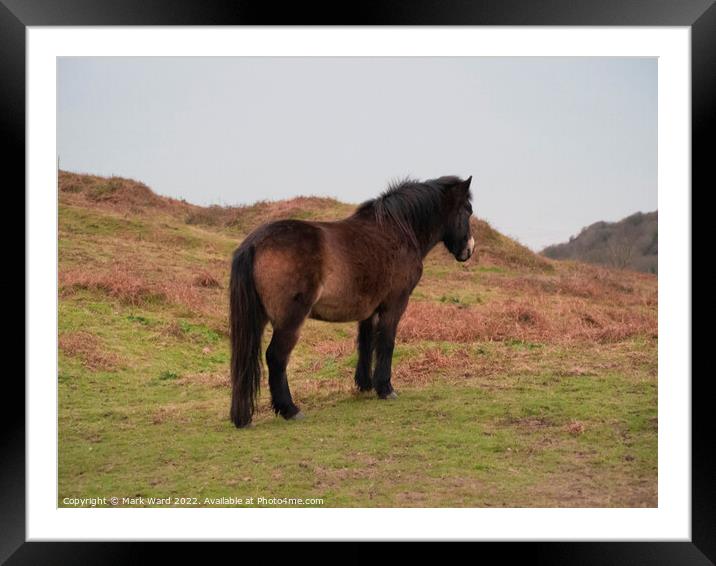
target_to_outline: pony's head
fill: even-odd
[[[441,240],[450,252],[460,261],[466,261],[472,254],[474,247],[474,240],[470,233],[470,218],[472,214],[470,186],[472,177],[463,180],[455,176],[446,176],[424,182],[408,179],[393,184],[378,197],[362,204],[357,210],[355,214],[374,218],[380,224],[390,224],[394,226],[425,255]]]
[[[470,223],[472,211],[470,186],[472,175],[466,181],[459,180],[445,187],[444,204],[445,208],[444,231],[443,243],[458,261],[464,262],[470,258],[473,252],[475,243],[474,238],[471,234]]]

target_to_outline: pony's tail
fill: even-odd
[[[254,245],[239,246],[233,256],[230,280],[230,320],[232,396],[231,409],[231,421],[239,428],[247,426],[251,421],[257,402],[261,376],[261,340],[266,318],[256,289],[253,275],[254,253]]]

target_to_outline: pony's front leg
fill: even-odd
[[[358,335],[357,340],[358,358],[354,380],[359,391],[370,391],[373,387],[371,379],[372,360],[373,352],[375,319],[376,317],[372,316],[362,321],[358,325]]]
[[[398,397],[391,384],[392,360],[398,323],[407,303],[407,300],[398,306],[380,312],[376,328],[375,343],[376,365],[373,377],[373,386],[379,398],[384,399],[393,399]]]

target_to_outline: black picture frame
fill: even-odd
[[[11,171],[13,187],[25,186],[25,36],[27,26],[152,25],[453,25],[648,26],[689,26],[691,30],[692,82],[692,186],[715,187],[710,145],[716,96],[716,8],[713,0],[497,0],[481,1],[459,0],[366,1],[359,3],[327,2],[297,2],[280,5],[270,1],[132,0],[117,1],[101,0],[0,0],[0,119],[7,148],[4,153],[6,172]],[[481,543],[480,553],[498,553],[501,561],[521,558],[537,564],[573,563],[586,564],[708,564],[716,561],[716,472],[712,456],[714,444],[709,391],[710,371],[692,377],[692,538],[690,542]],[[198,551],[206,561],[215,551],[186,544],[131,543],[25,542],[25,434],[24,383],[5,375],[0,450],[2,462],[0,476],[0,558],[10,564],[113,564],[145,559],[159,551],[167,561],[179,552],[185,561]],[[340,554],[357,561],[374,553],[368,544],[349,552]],[[292,556],[306,550],[289,550]]]

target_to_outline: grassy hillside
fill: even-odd
[[[308,418],[292,423],[273,416],[265,387],[253,430],[236,430],[229,421],[227,294],[229,258],[246,233],[264,221],[280,218],[331,219],[348,215],[354,207],[332,199],[307,197],[243,207],[201,207],[156,195],[139,182],[60,172],[59,185],[59,506],[65,497],[198,497],[198,505],[210,505],[203,498],[238,497],[322,497],[324,506],[655,506],[657,502],[657,284],[655,276],[570,262],[555,262],[535,254],[476,220],[477,254],[462,265],[440,248],[431,253],[398,333],[393,383],[401,398],[388,403],[353,391],[355,325],[308,321],[289,365],[289,380],[295,399]]]
[[[654,274],[658,272],[658,212],[636,213],[615,223],[598,222],[586,227],[576,236],[570,238],[569,242],[549,246],[541,252],[545,256],[554,259],[570,259],[605,265],[620,269],[626,268]]]

